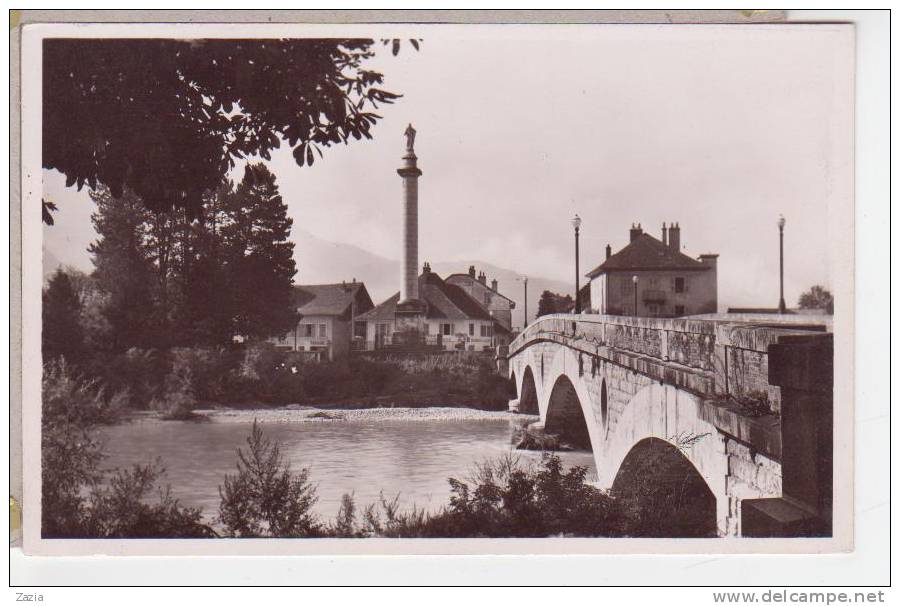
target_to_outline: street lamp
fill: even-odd
[[[528,313],[527,296],[527,292],[528,276],[522,276],[519,280],[523,281],[524,285],[524,313],[523,332],[528,323]]]
[[[779,230],[780,265],[780,288],[779,311],[780,315],[786,313],[786,307],[784,297],[784,249],[783,245],[784,239],[784,229],[786,221],[783,215],[779,215],[777,223]]]
[[[581,305],[579,295],[580,286],[579,281],[580,277],[579,264],[579,240],[580,226],[582,221],[577,214],[571,221],[574,228],[575,238],[575,314],[581,314]]]
[[[638,300],[637,290],[638,284],[638,276],[633,274],[632,278],[633,286],[634,301],[634,305],[633,309],[635,318],[638,314],[637,315],[638,307],[637,309]]]

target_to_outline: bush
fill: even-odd
[[[234,537],[301,537],[318,536],[322,530],[311,509],[317,501],[314,487],[308,482],[308,472],[305,468],[295,475],[283,461],[278,445],[265,438],[255,419],[250,435],[247,439],[248,452],[238,449],[237,475],[225,477],[223,486],[219,486],[220,500],[219,521],[224,527],[228,535]]]
[[[160,492],[159,501],[151,505],[147,502],[164,470],[157,462],[153,465],[142,466],[136,465],[129,471],[117,471],[105,486],[95,488],[90,495],[89,522],[90,536],[101,536],[107,538],[202,538],[216,536],[213,530],[201,521],[201,510],[193,508],[182,508],[176,499],[172,498],[168,487]]]
[[[90,363],[88,372],[113,391],[127,393],[127,406],[134,409],[149,409],[152,402],[163,394],[165,377],[169,373],[171,365],[166,353],[158,350],[149,350],[132,348],[123,353],[115,354],[98,354]]]
[[[420,537],[445,538],[498,537],[597,536],[624,536],[625,520],[615,500],[585,482],[586,468],[573,467],[564,472],[559,457],[547,455],[538,466],[522,466],[517,458],[507,457],[477,465],[472,479],[466,482],[450,478],[451,494],[447,507],[433,514],[414,507],[407,511],[400,511],[397,498],[388,500],[381,494],[378,503],[366,507],[361,525],[356,522],[356,508],[351,495],[344,495],[337,520],[328,530],[331,536],[351,537],[372,536],[413,538]]]
[[[73,376],[65,365],[49,365],[45,368],[42,386],[41,446],[42,450],[41,526],[42,536],[46,538],[81,537],[136,537],[155,536],[179,537],[212,536],[212,530],[201,522],[199,511],[183,508],[164,491],[156,505],[146,501],[162,471],[157,466],[136,467],[130,472],[115,472],[110,479],[99,467],[104,457],[100,442],[93,433],[97,425],[115,421],[126,399],[121,393],[110,397],[95,383]]]

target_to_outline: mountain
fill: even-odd
[[[294,243],[294,256],[298,271],[294,279],[298,284],[317,284],[356,280],[365,282],[368,292],[376,303],[390,296],[398,290],[400,262],[383,257],[354,245],[328,241],[296,227],[292,229],[291,239]]]
[[[299,268],[294,282],[302,284],[333,283],[343,281],[362,280],[376,305],[399,291],[400,273],[400,261],[385,258],[354,245],[328,241],[294,227],[292,238],[295,244],[294,257]],[[513,326],[522,326],[524,315],[524,284],[519,279],[522,273],[478,260],[460,260],[431,262],[432,270],[444,278],[454,273],[465,273],[472,264],[478,272],[482,271],[486,274],[488,283],[493,279],[497,279],[499,292],[517,303],[513,314]],[[541,292],[548,290],[564,294],[575,290],[566,282],[538,277],[529,277],[528,288],[528,310],[530,318],[534,318]]]

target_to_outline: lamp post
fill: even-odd
[[[637,314],[638,316],[637,312],[638,294],[637,296],[638,278],[637,274],[632,276],[634,301],[633,314],[636,318]]]
[[[528,283],[528,276],[522,276],[519,280],[523,281],[524,285],[524,313],[523,332],[528,323],[528,308],[527,297],[528,291],[527,287]]]
[[[784,296],[784,249],[783,245],[784,241],[784,229],[786,221],[783,215],[780,215],[777,223],[779,230],[779,245],[780,259],[779,270],[780,288],[779,309],[779,313],[782,314],[786,313],[786,308]]]
[[[574,228],[575,238],[575,314],[581,314],[581,306],[579,294],[580,289],[579,254],[579,240],[580,226],[582,221],[577,214],[571,221]]]

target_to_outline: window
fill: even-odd
[[[324,339],[327,335],[327,328],[326,324],[319,324],[319,337]]]
[[[685,314],[685,307],[682,305],[676,305],[675,308],[675,315],[677,316],[681,316]]]
[[[426,335],[430,334],[430,324],[426,322],[425,324],[424,322],[424,334]]]
[[[631,278],[622,278],[620,285],[620,294],[624,295],[628,295],[632,294],[633,290],[633,284]]]
[[[285,343],[287,340],[287,336],[285,335],[283,335],[278,337],[278,342],[281,343]]]
[[[674,291],[677,293],[682,293],[686,291],[685,284],[685,279],[682,277],[676,277],[674,281]]]
[[[445,324],[441,324],[441,331],[443,335],[448,335],[448,337],[451,333],[451,324],[447,323],[443,323]]]
[[[314,325],[312,324],[303,324],[303,335],[308,338],[310,338],[314,336]]]
[[[475,334],[475,324],[473,323],[469,323],[469,336],[474,336]]]
[[[367,326],[365,321],[356,321],[354,324],[354,336],[362,338],[366,337]]]
[[[482,324],[480,327],[480,337],[493,337],[493,325]]]
[[[483,293],[484,304],[486,307],[490,305],[491,300],[491,296],[490,293],[484,292],[486,293]]]

